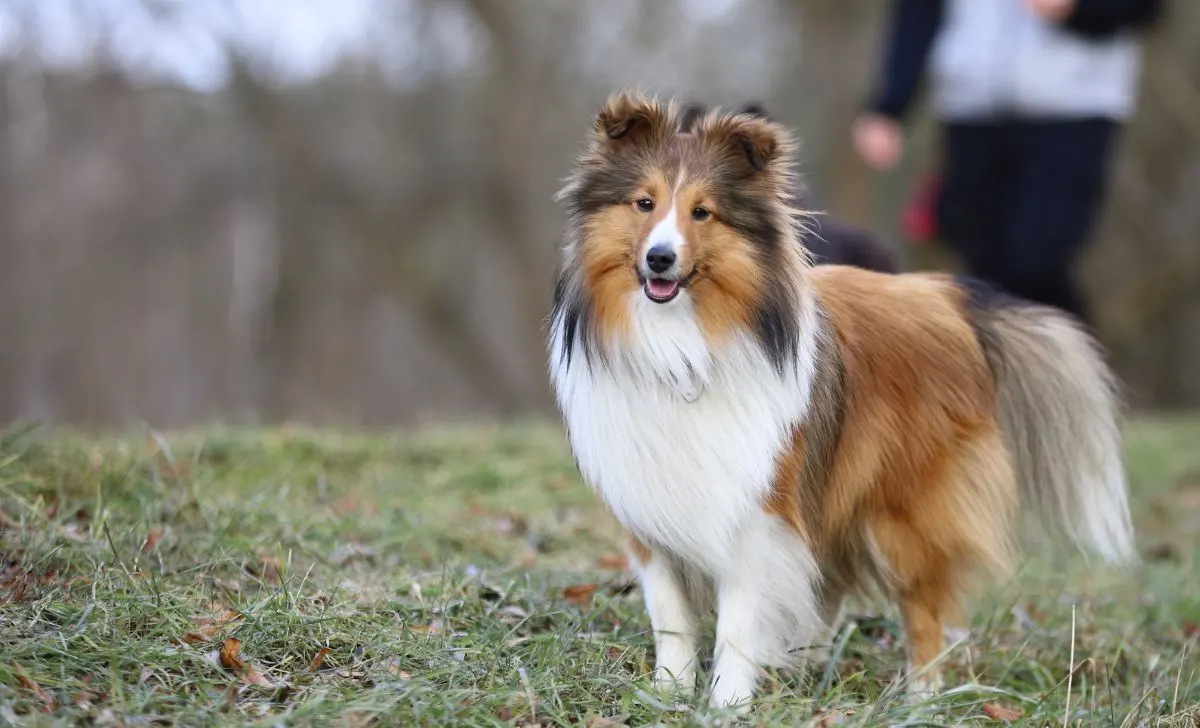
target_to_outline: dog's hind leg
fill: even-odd
[[[931,463],[930,476],[904,500],[893,501],[870,521],[870,533],[877,566],[901,610],[907,642],[910,696],[925,700],[941,688],[941,670],[934,663],[944,650],[944,627],[960,617],[959,591],[975,573],[985,570],[993,576],[1006,572],[1011,560],[1011,526],[1015,517],[1017,500],[1010,462],[996,431],[988,428],[960,442],[956,448]]]

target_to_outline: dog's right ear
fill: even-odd
[[[668,109],[657,100],[637,93],[622,91],[610,96],[595,118],[594,129],[596,141],[604,148],[644,147],[662,138],[668,126]]]

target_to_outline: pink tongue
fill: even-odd
[[[678,287],[678,283],[674,281],[659,279],[649,279],[647,282],[647,288],[651,295],[657,298],[665,298],[671,296]]]

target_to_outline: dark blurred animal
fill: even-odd
[[[892,253],[873,235],[865,229],[842,222],[826,214],[814,214],[807,217],[800,235],[801,243],[813,254],[813,263],[817,265],[828,264],[848,265],[878,272],[893,273],[899,272],[899,267]],[[687,130],[708,111],[708,105],[698,102],[691,102],[684,106],[681,121],[681,128]],[[808,190],[799,185],[794,197],[794,205],[803,210],[811,210],[814,205]],[[763,105],[749,100],[740,107],[739,112],[764,119],[770,118]]]

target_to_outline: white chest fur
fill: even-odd
[[[745,526],[757,518],[775,472],[777,459],[795,425],[803,420],[810,396],[815,327],[801,321],[800,357],[781,375],[749,334],[730,342],[719,351],[710,351],[700,330],[689,298],[685,295],[666,305],[653,304],[638,291],[630,299],[635,326],[630,342],[588,362],[577,347],[568,367],[561,346],[561,320],[552,321],[551,375],[574,453],[585,480],[601,495],[620,521],[638,537],[667,549],[711,575],[738,567],[728,562]]]

